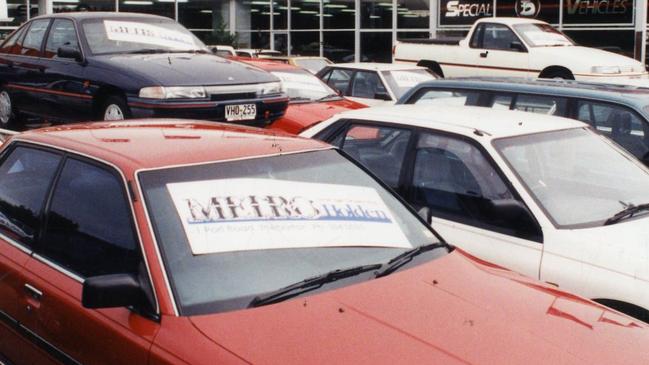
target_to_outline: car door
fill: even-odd
[[[529,53],[517,35],[507,26],[503,24],[491,23],[481,23],[477,27],[471,39],[467,53],[467,67],[472,68],[470,75],[475,76],[495,76],[518,77],[527,77],[532,75],[529,69]],[[539,74],[536,71],[534,75]]]
[[[369,106],[375,106],[389,104],[393,103],[392,97],[376,71],[356,71],[353,76],[351,82],[351,88],[348,93],[349,98],[357,102],[365,104]]]
[[[577,100],[576,109],[576,119],[588,124],[602,134],[613,140],[623,148],[641,160],[646,164],[649,163],[649,127],[644,119],[639,116],[636,112],[625,106],[608,103],[589,100]]]
[[[47,93],[43,97],[51,116],[63,120],[87,120],[92,119],[92,96],[90,95],[89,82],[85,82],[86,68],[77,60],[69,58],[62,58],[57,55],[59,48],[64,47],[81,52],[76,29],[73,21],[68,19],[55,19],[50,28],[46,41],[43,62],[45,82]]]
[[[148,352],[158,327],[155,300],[146,308],[115,308],[94,310],[83,307],[81,299],[83,280],[94,276],[123,273],[130,273],[148,280],[129,199],[121,175],[112,168],[93,161],[68,155],[52,190],[44,218],[45,224],[33,257],[25,265],[34,300],[35,332],[48,346],[50,351],[67,362],[89,364],[147,364]]]
[[[54,362],[33,335],[36,323],[34,309],[37,304],[31,295],[28,277],[23,266],[28,262],[40,227],[40,214],[45,204],[48,189],[53,181],[62,159],[60,154],[36,148],[30,148],[23,145],[14,144],[4,150],[0,164],[0,354],[12,364],[48,364]]]

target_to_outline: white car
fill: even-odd
[[[466,38],[461,40],[433,39],[402,41],[396,44],[394,50],[394,62],[415,64],[428,67],[442,77],[495,76],[541,78],[556,78],[614,82],[621,78],[648,78],[644,64],[628,57],[598,49],[579,46],[566,36],[548,24],[539,20],[520,18],[484,18],[476,21]]]
[[[377,63],[341,63],[329,65],[320,70],[316,75],[342,95],[357,102],[370,106],[387,105],[393,104],[408,90],[419,83],[436,79],[435,75],[428,68],[412,65]]]
[[[371,108],[342,113],[303,132],[302,136],[322,139],[338,146],[371,170],[415,208],[430,217],[432,226],[453,244],[482,259],[590,298],[643,320],[649,321],[649,187],[649,171],[642,164],[611,141],[595,132],[585,124],[571,119],[523,112],[472,107],[449,107],[422,105],[399,105],[390,107]]]

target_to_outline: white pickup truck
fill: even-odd
[[[645,66],[634,59],[606,51],[576,45],[572,40],[545,22],[530,19],[516,18],[484,18],[476,21],[466,38],[459,40],[444,39],[400,40],[394,48],[394,61],[398,63],[415,63],[429,68],[441,77],[489,76],[557,78],[612,82],[621,78],[648,78]]]

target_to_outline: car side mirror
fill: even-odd
[[[533,220],[531,214],[525,205],[519,201],[514,199],[503,199],[499,200],[491,200],[491,212],[493,216],[499,219],[509,221],[518,221],[521,219],[529,219]]]
[[[510,49],[514,50],[518,52],[525,52],[525,49],[523,45],[520,41],[514,41],[510,43]]]
[[[374,95],[374,99],[382,100],[387,101],[391,101],[392,99],[391,97],[388,93],[384,92],[376,92]]]
[[[58,48],[57,53],[57,57],[62,58],[70,59],[74,59],[75,61],[80,62],[82,61],[82,56],[80,51],[76,48],[68,46],[62,46]]]
[[[83,283],[82,296],[82,305],[86,308],[105,308],[118,307],[137,306],[145,302],[145,296],[144,291],[137,277],[131,274],[113,274],[111,275],[105,275],[87,278]]]

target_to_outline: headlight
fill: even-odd
[[[206,90],[202,87],[171,87],[156,86],[152,87],[146,87],[139,90],[139,97],[143,98],[158,99],[171,99],[194,98],[206,98]]]
[[[278,94],[283,92],[283,86],[281,82],[270,82],[272,83],[267,83],[259,84],[257,93],[259,96],[273,94]]]
[[[620,67],[616,66],[595,66],[591,68],[592,72],[592,73],[599,74],[617,74],[621,73]]]

